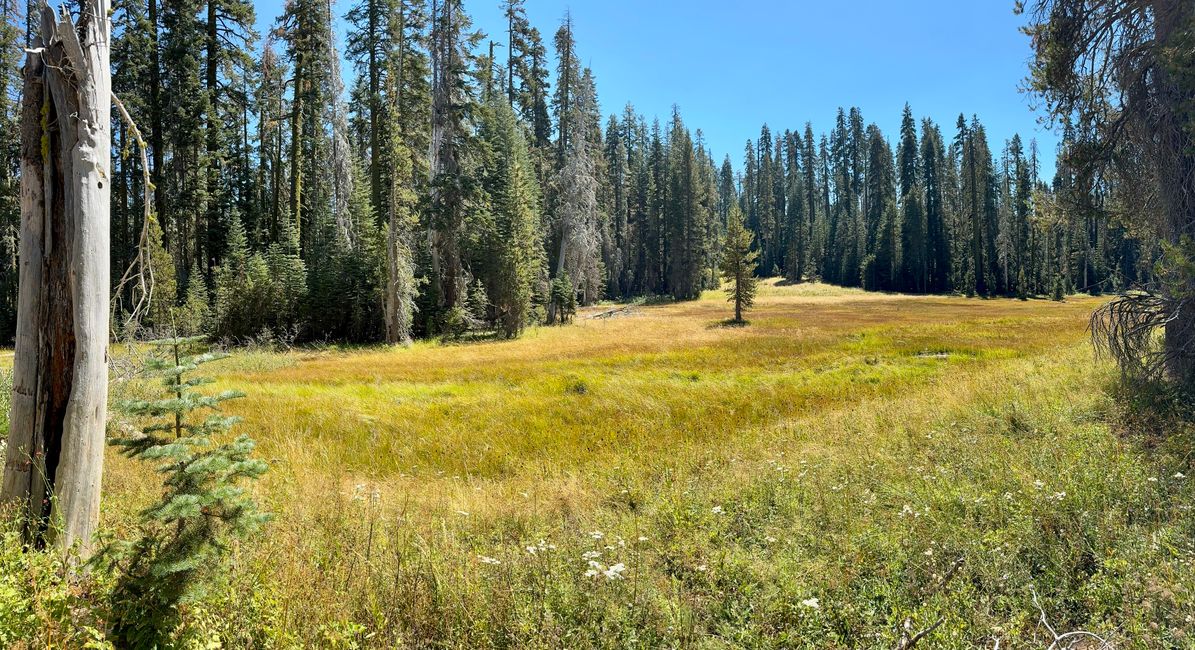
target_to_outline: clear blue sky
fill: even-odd
[[[1030,55],[1028,38],[1017,30],[1025,18],[1013,15],[1013,0],[858,0],[842,2],[803,0],[587,0],[526,0],[529,19],[540,29],[551,54],[551,39],[567,9],[572,11],[579,57],[594,70],[603,113],[620,112],[628,100],[645,116],[667,118],[677,103],[690,129],[702,129],[717,161],[728,152],[736,168],[740,168],[745,140],[756,138],[763,122],[776,131],[801,128],[809,120],[818,134],[832,128],[837,107],[855,105],[894,142],[906,100],[919,120],[926,115],[939,123],[948,141],[959,113],[978,114],[987,129],[993,152],[1016,132],[1027,142],[1036,137],[1042,156],[1044,180],[1051,179],[1057,136],[1031,110],[1032,98],[1018,91]],[[498,0],[464,0],[476,26],[503,42],[505,25]],[[260,25],[269,25],[281,9],[281,0],[264,0],[257,4]],[[337,0],[335,11],[343,16],[352,0]]]

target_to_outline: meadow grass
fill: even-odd
[[[905,619],[917,630],[942,620],[925,647],[1046,647],[1051,640],[1032,599],[1034,590],[1055,628],[1088,628],[1131,648],[1195,647],[1195,526],[1189,429],[1123,432],[1110,367],[1093,358],[1084,328],[1097,299],[1074,298],[1062,303],[870,294],[820,285],[784,286],[764,284],[749,327],[724,327],[728,307],[718,292],[694,302],[629,308],[607,319],[584,311],[572,327],[534,329],[518,341],[457,345],[420,343],[410,348],[239,353],[213,367],[218,386],[249,394],[231,407],[273,467],[257,491],[276,519],[259,537],[237,548],[220,589],[188,607],[180,647],[672,647],[895,647]],[[103,519],[105,531],[124,533],[158,490],[151,473],[109,453]],[[0,579],[0,602],[23,603],[42,623],[39,641],[71,642],[92,633],[75,618],[55,616],[37,595]],[[6,554],[0,564],[33,574],[42,569]],[[118,389],[131,395],[146,388],[130,381]]]

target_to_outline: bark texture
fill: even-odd
[[[22,213],[18,315],[10,434],[0,503],[17,503],[27,538],[89,556],[98,519],[107,401],[107,351],[109,331],[109,196],[111,83],[109,61],[108,0],[87,0],[76,22],[68,12],[57,13],[42,1],[38,8],[41,34],[25,63],[22,107]]]

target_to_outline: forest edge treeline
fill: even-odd
[[[144,229],[155,288],[142,326],[240,340],[256,337],[402,343],[416,337],[487,332],[516,337],[526,325],[567,319],[570,304],[652,295],[691,299],[716,286],[730,205],[738,204],[759,248],[759,273],[881,290],[1027,297],[1122,289],[1149,278],[1160,247],[1147,229],[1128,229],[1116,216],[1116,181],[1069,166],[1063,155],[1052,183],[1040,181],[1037,145],[1015,136],[994,150],[978,117],[960,115],[951,133],[906,107],[895,145],[856,108],[842,109],[829,133],[816,134],[812,125],[776,133],[767,126],[746,145],[739,171],[727,155],[720,163],[676,108],[666,122],[648,121],[631,106],[602,120],[593,72],[581,64],[568,15],[552,38],[553,62],[541,32],[528,21],[521,0],[503,2],[508,29],[493,40],[472,28],[462,3],[452,0],[359,0],[340,15],[328,0],[292,0],[267,34],[256,34],[254,6],[245,0],[119,1],[113,11],[113,88],[146,138],[154,215],[144,220],[145,174],[131,128],[117,117],[113,120],[112,277],[118,280],[136,260]],[[17,0],[6,0],[2,38],[4,85],[0,137],[8,161],[0,181],[0,337],[11,341],[16,315],[16,234],[19,221],[16,125],[19,46],[32,36]],[[137,302],[136,285],[118,287],[116,323],[134,334],[121,313]],[[1074,126],[1063,124],[1063,151],[1085,138]],[[337,50],[336,21],[349,24],[344,56]],[[354,71],[347,94],[340,67],[343,57]]]

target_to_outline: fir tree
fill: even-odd
[[[217,572],[230,544],[247,536],[267,521],[243,486],[244,482],[258,479],[267,469],[265,463],[253,457],[255,442],[245,434],[225,443],[221,440],[240,419],[222,414],[221,404],[244,395],[231,390],[208,396],[195,389],[212,381],[189,374],[202,365],[224,356],[197,351],[201,338],[174,338],[152,342],[163,354],[149,358],[147,373],[162,379],[164,394],[160,399],[123,402],[119,408],[126,416],[146,422],[135,435],[112,440],[124,456],[154,464],[163,478],[164,492],[158,501],[142,511],[142,531],[136,540],[110,543],[99,558],[120,571],[113,593],[113,636],[121,647],[160,647],[178,624],[179,605],[201,598]]]
[[[526,142],[512,110],[506,102],[494,99],[490,103],[490,116],[484,133],[494,155],[493,170],[486,183],[487,192],[491,199],[494,221],[490,239],[485,248],[494,266],[488,296],[493,305],[500,335],[512,338],[520,334],[530,318],[533,285],[542,267],[542,249],[537,244],[539,237],[538,192]]]
[[[18,27],[19,11],[16,0],[0,0],[3,14],[0,18],[0,162],[0,249],[0,341],[11,342],[15,334],[18,275],[17,260],[20,216],[19,193],[19,146],[18,106],[12,99],[17,96],[19,80],[17,75],[22,31]]]
[[[185,336],[195,336],[203,334],[210,326],[211,310],[206,283],[197,265],[193,265],[188,277],[183,303],[172,316],[172,326]]]
[[[176,274],[173,259],[163,245],[161,228],[156,219],[151,215],[148,233],[148,253],[152,290],[149,307],[150,324],[159,330],[170,325],[172,313],[176,306],[178,297]]]
[[[734,323],[744,323],[743,311],[753,306],[758,281],[754,275],[759,254],[754,248],[754,235],[746,228],[741,210],[736,206],[732,206],[728,222],[722,262],[722,277],[729,285],[726,290],[728,301],[734,303]]]

